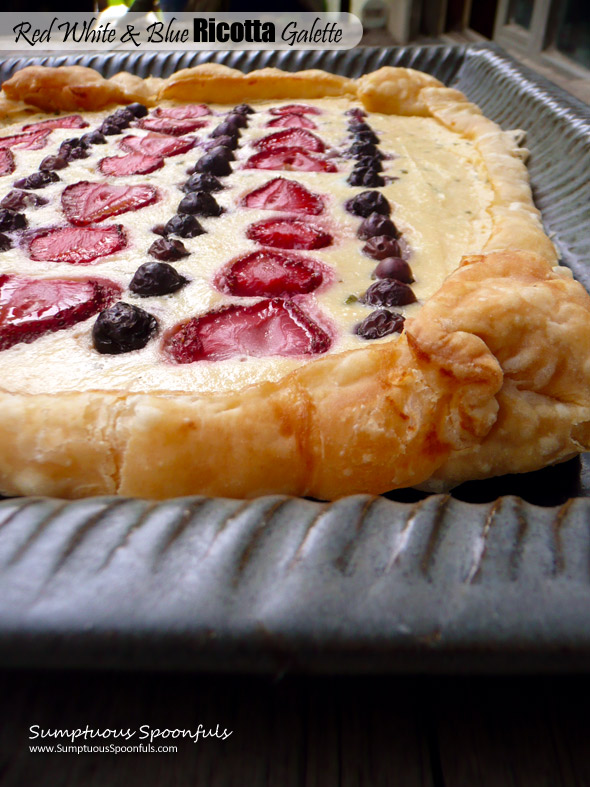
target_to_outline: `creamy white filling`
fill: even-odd
[[[354,162],[339,155],[331,159],[338,167],[338,173],[292,172],[243,169],[244,162],[258,150],[251,144],[257,139],[282,129],[268,128],[269,108],[290,102],[255,103],[256,114],[250,116],[249,128],[242,133],[232,174],[221,181],[228,187],[214,196],[226,210],[221,217],[199,219],[208,233],[183,242],[191,254],[173,265],[191,281],[189,285],[170,296],[139,298],[126,289],[137,267],[149,259],[148,248],[157,237],[151,229],[172,217],[183,194],[178,188],[188,177],[186,170],[203,152],[201,147],[165,159],[165,167],[150,174],[108,179],[96,169],[101,158],[126,153],[117,144],[127,134],[141,136],[150,132],[132,128],[108,139],[108,144],[92,146],[90,158],[74,161],[58,173],[62,180],[36,192],[50,201],[46,206],[26,209],[30,229],[66,224],[59,199],[65,186],[83,180],[121,184],[147,183],[157,187],[162,198],[155,204],[105,220],[97,225],[123,224],[128,235],[128,248],[85,265],[31,261],[18,246],[0,255],[0,272],[36,277],[109,278],[125,288],[121,299],[153,313],[160,322],[160,333],[141,350],[121,355],[102,355],[95,351],[90,340],[94,317],[71,328],[43,336],[31,344],[20,344],[0,353],[0,376],[4,390],[33,393],[99,389],[134,391],[226,391],[264,380],[277,380],[313,357],[236,358],[219,362],[202,361],[178,366],[161,358],[161,335],[175,324],[229,302],[248,303],[258,299],[233,298],[214,289],[211,281],[220,268],[235,258],[261,248],[245,236],[251,223],[286,214],[242,208],[238,205],[244,194],[278,176],[294,180],[321,196],[327,207],[322,215],[307,219],[333,234],[334,244],[322,250],[294,252],[330,266],[334,271],[333,284],[303,298],[301,305],[331,328],[334,338],[331,353],[367,346],[367,342],[355,335],[352,328],[375,308],[351,301],[350,295],[360,296],[372,282],[371,274],[378,262],[362,254],[363,243],[355,235],[361,219],[346,213],[344,203],[364,189],[350,187],[346,181]],[[487,211],[493,196],[483,161],[474,145],[430,118],[371,115],[366,119],[380,137],[380,149],[393,157],[384,162],[384,175],[397,179],[380,189],[393,206],[392,216],[410,252],[408,258],[416,281],[412,286],[419,303],[395,310],[410,316],[435,292],[464,255],[480,251],[491,232],[491,220]],[[57,151],[60,141],[96,128],[108,112],[86,114],[90,129],[54,129],[43,150],[13,150],[18,171],[0,179],[0,196],[9,192],[15,179],[34,172],[44,157]],[[332,151],[344,152],[351,143],[346,131],[348,99],[304,101],[321,109],[323,114],[307,116],[317,125],[316,133]],[[210,117],[207,126],[193,133],[201,142],[222,118]],[[213,113],[223,115],[228,107],[212,106]],[[0,131],[0,137],[14,132],[14,127]],[[377,341],[397,340],[397,334]]]

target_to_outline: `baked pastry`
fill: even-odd
[[[86,67],[26,67],[4,83],[0,106],[0,349],[0,490],[5,494],[40,494],[70,497],[112,493],[156,498],[197,493],[237,497],[283,493],[329,499],[357,492],[379,493],[410,485],[442,490],[468,479],[533,470],[568,458],[590,446],[590,297],[558,262],[533,203],[518,133],[504,132],[461,94],[423,73],[387,67],[354,81],[316,70],[293,74],[271,69],[245,74],[217,65],[204,65],[155,80],[120,74],[108,80]]]

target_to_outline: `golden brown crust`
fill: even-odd
[[[393,341],[312,361],[276,383],[265,383],[224,395],[91,393],[50,396],[0,395],[5,415],[0,422],[0,442],[11,447],[0,459],[0,487],[9,494],[38,493],[75,497],[98,493],[116,493],[158,498],[195,493],[244,497],[273,492],[333,498],[356,492],[381,493],[393,488],[421,484],[436,488],[496,474],[532,470],[590,447],[590,298],[581,286],[555,267],[556,255],[533,204],[523,160],[512,135],[503,132],[460,93],[447,88],[431,77],[406,69],[386,68],[355,81],[319,72],[282,73],[271,68],[245,75],[222,66],[208,65],[181,71],[166,80],[143,80],[125,74],[106,80],[87,69],[23,69],[4,85],[6,101],[69,111],[137,100],[228,101],[346,95],[360,99],[370,111],[429,116],[473,141],[483,158],[495,196],[490,209],[493,231],[481,254],[468,257]]]

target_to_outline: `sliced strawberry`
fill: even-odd
[[[104,158],[99,161],[98,168],[100,172],[106,175],[123,176],[139,174],[147,174],[164,166],[164,160],[159,156],[145,155],[141,153],[131,153],[123,156],[117,156]]]
[[[319,265],[312,260],[264,249],[238,259],[216,277],[215,286],[221,291],[236,296],[254,296],[271,298],[278,297],[285,297],[312,292],[322,284],[324,279]]]
[[[196,139],[192,138],[180,139],[176,137],[162,134],[150,133],[143,137],[131,136],[127,136],[122,139],[119,144],[122,149],[131,152],[139,153],[164,157],[173,156],[186,152],[194,146]]]
[[[311,319],[299,306],[288,300],[273,299],[260,301],[251,305],[231,305],[190,320],[176,327],[165,340],[164,350],[170,359],[177,363],[189,363],[201,360],[221,360],[237,356],[295,356],[325,353],[331,345],[331,337]]]
[[[196,130],[207,124],[207,120],[202,120],[190,118],[180,119],[161,117],[146,117],[139,121],[138,125],[142,128],[152,131],[175,136],[181,136]]]
[[[10,149],[0,149],[0,176],[5,175],[12,174],[15,169],[15,162],[14,157]]]
[[[35,129],[35,130],[39,129],[74,128],[79,129],[88,127],[89,124],[79,115],[71,115],[52,119],[46,120],[24,125],[21,130],[25,131]]]
[[[110,225],[112,226],[79,228],[67,227],[56,227],[34,231],[27,236],[28,252],[31,259],[36,260],[85,264],[100,257],[104,257],[114,253],[126,247],[127,239],[122,225]]]
[[[267,210],[284,211],[314,215],[318,215],[324,211],[324,202],[320,196],[311,192],[299,183],[281,177],[277,177],[251,192],[243,198],[242,203],[245,207]]]
[[[0,149],[19,147],[19,149],[29,149],[34,150],[43,148],[46,144],[47,138],[51,132],[51,129],[44,129],[36,131],[30,131],[5,137],[0,137]]]
[[[262,245],[282,249],[297,249],[310,250],[323,248],[332,244],[333,238],[330,234],[311,225],[299,219],[290,219],[273,219],[259,222],[250,226],[246,233],[248,238]]]
[[[66,218],[73,224],[79,226],[85,226],[128,211],[136,210],[153,203],[158,199],[158,192],[154,187],[147,185],[115,186],[104,183],[94,183],[83,181],[67,186],[63,191],[61,201]]]
[[[287,113],[287,114],[280,115],[271,120],[267,124],[268,127],[317,129],[317,127],[315,123],[303,115]]]
[[[270,170],[299,171],[337,172],[337,167],[331,162],[311,155],[301,148],[292,148],[288,147],[274,150],[262,151],[251,156],[245,164],[246,168]]]
[[[44,334],[67,328],[98,313],[109,306],[121,296],[122,288],[112,281],[101,279],[78,280],[58,279],[30,279],[19,276],[2,275],[0,279],[0,349],[5,350],[20,342],[30,343]]]
[[[264,137],[255,142],[254,146],[266,151],[288,148],[293,148],[302,149],[313,152],[320,153],[325,152],[325,145],[318,137],[306,129],[296,128],[288,128]]]
[[[322,113],[318,108],[307,105],[293,104],[288,105],[284,105],[280,107],[271,108],[269,111],[271,115],[297,114],[301,115],[310,114],[318,115]]]
[[[160,107],[155,110],[154,114],[158,117],[171,118],[179,120],[190,119],[212,114],[210,110],[206,105],[200,104],[192,104],[175,107],[170,107],[166,108]]]

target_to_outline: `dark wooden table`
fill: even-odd
[[[584,787],[590,784],[590,716],[588,706],[590,679],[583,677],[369,677],[287,677],[274,681],[268,678],[168,674],[56,673],[6,672],[0,676],[1,740],[0,783],[3,787],[105,787],[159,785],[202,787],[492,787]],[[30,754],[29,727],[35,723],[46,729],[109,728],[197,729],[200,723],[206,728],[233,731],[227,739],[160,741],[179,745],[176,754]]]

